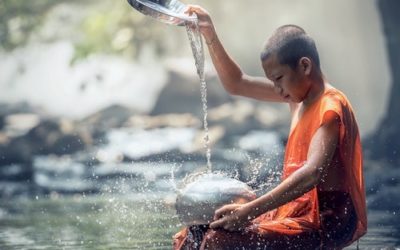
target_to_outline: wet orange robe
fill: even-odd
[[[284,161],[283,174],[282,178],[285,179],[298,169],[303,166],[307,159],[307,154],[312,137],[319,127],[323,126],[325,115],[329,112],[334,111],[340,118],[340,134],[337,151],[343,173],[340,173],[346,184],[343,190],[335,190],[350,194],[357,218],[357,224],[351,240],[344,243],[341,247],[349,245],[366,233],[367,225],[365,192],[363,174],[362,151],[358,129],[353,112],[352,108],[346,97],[339,91],[333,88],[325,90],[324,94],[304,112],[296,124],[292,124],[292,128],[287,143]],[[249,228],[262,237],[265,235],[287,235],[290,242],[290,236],[300,235],[305,232],[321,232],[321,228],[317,187],[300,197],[272,211],[268,212],[253,220]],[[174,249],[181,249],[185,242],[187,234],[186,228],[174,236]],[[225,237],[234,238],[234,232],[230,237],[227,231]],[[206,233],[205,240],[210,240]]]

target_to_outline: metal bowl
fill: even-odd
[[[180,26],[185,25],[186,22],[192,22],[197,20],[197,16],[190,16],[184,13],[186,9],[186,5],[177,0],[128,0],[128,3],[134,8],[140,12],[146,15],[153,17],[162,22],[169,24],[176,25]]]
[[[254,200],[256,196],[252,189],[246,184],[238,180],[219,174],[203,174],[194,181],[186,185],[180,193],[178,194],[175,206],[179,218],[182,223],[188,226],[193,225],[208,224],[213,221],[215,210],[227,204],[236,203],[242,204]]]

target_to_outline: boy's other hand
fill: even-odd
[[[210,224],[210,228],[214,229],[221,228],[231,232],[236,231],[242,231],[248,225],[251,220],[249,217],[248,213],[244,208],[243,204],[230,204],[222,207],[216,210],[214,217],[214,221]]]

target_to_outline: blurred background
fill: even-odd
[[[172,236],[181,226],[173,208],[176,192],[187,175],[204,169],[206,161],[203,143],[203,115],[200,92],[200,85],[185,28],[163,24],[132,9],[126,1],[86,0],[40,0],[36,1],[2,0],[0,4],[0,248],[19,249],[30,245],[39,248],[54,246],[75,249],[123,248],[170,249]],[[400,105],[400,75],[398,69],[400,62],[400,2],[395,0],[346,0],[326,1],[267,0],[235,1],[187,0],[183,3],[201,5],[210,12],[220,38],[227,50],[247,74],[263,76],[259,55],[262,45],[276,28],[284,24],[295,24],[303,27],[316,41],[324,73],[332,84],[347,95],[355,110],[364,147],[366,187],[369,211],[369,234],[360,240],[360,246],[393,249],[400,246],[398,213],[400,208],[399,185]],[[212,168],[237,177],[262,193],[278,181],[290,118],[287,105],[263,103],[244,98],[229,96],[221,86],[206,50],[205,53]]]

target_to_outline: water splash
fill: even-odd
[[[207,165],[207,169],[210,173],[212,169],[211,158],[211,152],[210,145],[209,132],[207,118],[208,114],[207,109],[207,86],[205,78],[204,63],[204,51],[202,39],[197,22],[191,23],[195,25],[193,29],[190,24],[186,25],[187,34],[190,41],[192,52],[195,60],[196,70],[197,68],[197,73],[200,79],[201,89],[201,96],[203,112],[204,116],[203,117],[203,124],[205,133],[204,138],[204,147],[206,151]]]
[[[169,180],[172,186],[173,191],[178,194],[182,191],[178,188],[178,187],[175,180],[175,176],[174,172],[178,169],[182,167],[182,165],[179,165],[179,166],[175,163],[173,167],[171,169],[170,174],[170,178]]]

